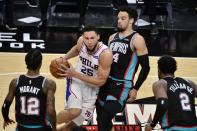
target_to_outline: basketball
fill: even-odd
[[[57,69],[58,68],[60,68],[62,63],[64,65],[68,67],[69,67],[69,65],[68,61],[64,60],[63,61],[63,57],[58,57],[60,58],[56,58],[51,61],[50,68],[50,72],[52,75],[53,76],[56,78],[59,78],[58,73],[60,73],[62,72]]]

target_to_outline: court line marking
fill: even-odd
[[[15,75],[24,74],[26,74],[26,72],[11,72],[9,73],[0,73],[0,76]],[[183,78],[188,79],[197,79],[197,77],[190,77],[186,76],[184,77],[180,76]],[[158,78],[158,76],[148,75],[148,78]],[[39,73],[42,75],[52,75],[49,73]],[[136,76],[137,76],[137,75],[136,74]]]

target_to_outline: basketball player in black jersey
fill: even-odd
[[[121,112],[124,108],[128,98],[128,102],[133,102],[136,98],[137,92],[144,81],[146,79],[150,69],[149,65],[148,50],[146,46],[145,41],[143,37],[133,30],[133,25],[137,18],[137,14],[136,10],[131,8],[125,7],[120,7],[118,15],[118,30],[120,31],[110,36],[109,41],[109,47],[113,54],[113,62],[111,66],[111,69],[109,78],[105,85],[101,87],[99,93],[97,103],[96,102],[97,108],[97,118],[99,131],[110,131],[112,127],[112,120],[116,113]],[[135,73],[136,73],[139,64],[142,66],[141,70],[138,78],[134,86],[133,82]]]
[[[193,82],[189,80],[184,80],[183,78],[177,77],[174,76],[174,72],[176,71],[177,67],[175,59],[170,56],[162,56],[158,61],[158,72],[159,80],[154,83],[153,86],[153,92],[155,96],[157,103],[156,111],[153,120],[151,124],[147,124],[145,128],[145,131],[149,131],[153,129],[156,125],[159,121],[160,122],[161,128],[165,131],[196,131],[197,129],[197,122],[195,108],[195,97],[197,97],[197,85]]]
[[[16,131],[56,131],[56,118],[55,103],[55,99],[54,95],[56,90],[56,83],[52,80],[47,78],[40,75],[40,70],[42,62],[42,55],[40,50],[38,49],[33,49],[26,55],[25,60],[27,67],[28,70],[26,74],[20,75],[19,76],[19,77],[13,79],[10,84],[8,93],[5,99],[4,103],[2,107],[2,114],[4,119],[3,128],[4,128],[10,124],[14,123],[14,121],[13,120],[9,118],[9,110],[11,104],[15,96],[15,112],[16,120],[17,124]]]

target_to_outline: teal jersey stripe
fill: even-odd
[[[192,128],[186,127],[171,127],[167,129],[163,130],[166,131],[197,131],[197,126],[193,127],[190,127]]]
[[[24,127],[27,128],[40,128],[44,126],[39,125],[26,125],[18,123],[19,125]]]

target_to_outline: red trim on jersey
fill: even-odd
[[[47,119],[46,121],[47,113],[47,102],[45,102],[46,106],[45,113],[45,123],[48,127]]]
[[[36,76],[27,76],[27,74],[24,74],[25,77],[30,78],[36,78],[40,77],[40,75]]]
[[[135,66],[135,67],[132,77],[132,81],[134,79],[135,73],[137,66]],[[136,65],[138,65],[139,63],[138,59]]]
[[[128,72],[130,66],[132,62],[133,58],[135,52],[133,52],[131,58],[130,63],[129,61],[129,66],[127,67],[124,77],[125,80],[126,75]],[[133,78],[133,76],[131,77]],[[132,80],[133,80],[134,79],[132,79]]]
[[[18,86],[21,74],[20,76],[19,74],[17,81],[17,86]]]
[[[74,93],[73,92],[71,88],[72,88],[72,79],[70,79],[70,91],[77,99],[77,95]]]
[[[79,54],[80,55],[82,51],[84,46],[84,42],[83,41],[80,49]]]
[[[99,42],[96,44],[100,43],[99,46],[99,47],[95,53],[93,54],[89,54],[87,50],[87,47],[85,46],[86,47],[85,50],[88,56],[91,57],[89,56],[94,56],[101,48],[103,45],[103,44]],[[84,44],[85,44],[85,43],[84,42]]]

